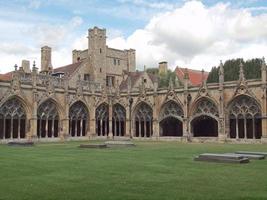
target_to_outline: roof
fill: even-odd
[[[12,72],[9,72],[5,74],[0,74],[0,80],[5,81],[10,81],[12,78]]]
[[[128,75],[126,79],[121,82],[120,87],[121,90],[124,90],[128,88],[129,78],[131,82],[131,86],[132,88],[139,79],[145,72],[141,72],[137,71],[135,72],[127,72],[126,74]],[[150,78],[153,83],[157,81],[157,77],[154,75],[150,73],[147,73],[148,77]]]
[[[183,81],[185,72],[186,70],[187,69],[189,77],[189,80],[192,86],[198,86],[202,84],[202,71],[198,70],[189,69],[185,68],[176,67],[175,71],[177,76],[179,80]],[[204,80],[207,80],[209,73],[204,71]]]
[[[65,74],[66,74],[70,75],[75,72],[77,68],[79,68],[82,62],[79,62],[71,64],[68,65],[53,69],[53,73],[57,73],[62,72]]]

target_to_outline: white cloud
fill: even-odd
[[[34,21],[26,21],[22,23],[18,23],[15,19],[7,21],[3,19],[0,20],[0,24],[2,28],[0,31],[0,38],[3,41],[0,45],[0,56],[1,60],[0,65],[0,74],[14,69],[13,68],[14,64],[18,64],[20,66],[22,59],[27,59],[31,61],[31,62],[36,61],[37,67],[40,67],[40,48],[45,45],[52,46],[52,63],[54,67],[57,67],[71,63],[72,58],[71,51],[73,42],[76,38],[76,34],[75,30],[81,26],[83,22],[82,18],[78,16],[75,16],[67,22],[63,23],[57,21],[57,23],[50,23],[43,21],[37,23]]]
[[[144,29],[137,30],[127,38],[119,37],[109,40],[108,44],[113,47],[134,48],[137,50],[137,63],[140,68],[144,65],[156,68],[158,61],[167,60],[173,69],[177,65],[209,70],[212,66],[217,65],[221,59],[226,60],[231,58],[242,57],[246,59],[258,57],[266,56],[267,30],[267,14],[252,15],[248,9],[236,8],[232,8],[230,4],[219,3],[211,7],[206,7],[201,1],[190,1],[185,3],[182,7],[154,16],[149,22]]]
[[[28,7],[31,9],[38,9],[41,5],[41,1],[37,0],[30,0],[29,3]]]

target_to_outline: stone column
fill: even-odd
[[[220,95],[219,98],[219,113],[218,130],[218,138],[220,142],[224,142],[226,139],[227,138],[225,128],[225,121],[224,104],[224,70],[223,66],[222,61],[220,61],[219,72],[219,91]]]
[[[153,136],[155,139],[159,139],[159,123],[157,118],[155,119],[153,119],[152,124],[153,132]]]
[[[18,139],[20,139],[20,137],[21,133],[20,135],[21,129],[21,120],[19,116],[18,121]]]
[[[97,135],[96,130],[96,126],[95,111],[95,107],[93,106],[90,113],[88,114],[90,115],[89,120],[89,127],[88,129],[89,133],[89,137],[96,137]],[[99,127],[98,128],[99,130]]]
[[[66,140],[69,136],[69,105],[68,101],[65,101],[65,106],[63,106],[65,109],[64,116],[62,116],[63,119],[61,121],[62,124],[59,124],[59,129],[60,137],[62,140]],[[66,99],[67,99],[66,95],[65,98]]]
[[[109,104],[109,121],[108,119],[109,123],[109,129],[108,138],[113,139],[112,126],[112,120],[113,110],[113,106],[111,102]]]
[[[131,130],[130,129],[131,124],[130,119],[130,112],[128,106],[126,109],[126,117],[125,121],[126,119],[125,126],[125,135],[126,137],[130,137],[130,131],[131,131],[131,135],[132,137],[133,135],[133,129],[131,126]]]
[[[265,60],[263,57],[262,62],[261,70],[262,86],[262,96],[261,100],[262,118],[262,137],[261,139],[265,142],[267,142],[267,115],[266,106],[267,102],[266,98],[266,89],[267,83],[266,76],[266,67]],[[255,133],[255,129],[254,132]],[[255,134],[254,135],[255,138]]]
[[[6,127],[6,119],[4,115],[3,122],[3,139],[5,139]]]
[[[33,140],[37,139],[37,111],[38,107],[37,103],[36,98],[33,98],[34,100],[32,108],[33,108],[32,111],[32,116],[29,121],[30,125],[30,129],[29,133],[27,133],[27,129],[25,129],[25,131],[26,137],[30,140],[34,139]],[[27,124],[27,119],[25,119],[25,124]],[[36,94],[35,94],[33,95],[38,95]],[[41,125],[41,124],[40,122],[40,127]],[[41,122],[41,120],[39,121]],[[41,132],[40,133],[41,135]]]

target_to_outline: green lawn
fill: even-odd
[[[232,152],[236,150],[267,151],[267,145],[199,144],[186,144],[175,142],[136,142],[137,147],[133,148],[99,149],[81,149],[77,147],[81,142],[70,142],[66,143],[54,143],[38,144],[34,147],[11,147],[4,145],[0,145],[0,199],[53,199],[57,200],[74,199],[114,200],[135,199],[158,199],[162,200],[181,199],[267,199],[267,160],[253,161],[248,164],[224,164],[200,162],[193,161],[193,157],[200,153],[207,152]]]

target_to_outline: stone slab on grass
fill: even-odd
[[[262,155],[267,156],[267,152],[257,152],[243,151],[237,151],[234,153],[238,154],[242,154],[253,155]]]
[[[127,140],[125,141],[121,140],[117,141],[118,140],[114,141],[106,141],[105,144],[109,147],[133,147],[137,146],[131,141],[127,141]]]
[[[78,147],[83,148],[99,148],[97,149],[107,148],[107,145],[105,144],[80,144],[80,146]]]
[[[21,147],[29,147],[34,146],[34,142],[30,141],[23,141],[25,142],[19,141],[20,142],[11,141],[13,142],[8,142],[7,146],[8,144],[8,146]]]
[[[247,154],[242,154],[234,153],[234,154],[235,156],[236,155],[242,156],[250,159],[256,160],[260,160],[265,159],[265,155],[261,155]],[[233,154],[232,152],[228,154]]]
[[[237,164],[248,163],[249,161],[249,159],[243,156],[232,154],[220,154],[204,153],[205,154],[201,154],[197,157],[193,159],[196,161],[204,161],[208,162],[225,163],[239,163]]]

